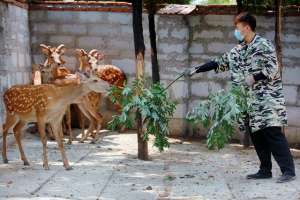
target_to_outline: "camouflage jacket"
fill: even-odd
[[[280,74],[277,62],[275,49],[271,42],[257,35],[256,35],[250,44],[242,43],[234,47],[230,52],[226,53],[215,60],[219,64],[216,70],[216,73],[230,70],[232,84],[237,85],[244,84],[247,76],[262,72],[267,78],[266,80],[261,80],[256,82],[251,89],[254,96],[252,104],[253,110],[248,112],[250,119],[250,123],[251,131],[254,132],[267,127],[274,126],[283,126],[287,125],[287,118],[284,95],[283,94],[283,88]],[[243,132],[245,128],[243,119],[239,121],[240,129]]]

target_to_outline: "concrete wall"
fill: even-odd
[[[2,96],[4,91],[11,86],[17,84],[29,83],[29,81],[31,70],[30,47],[29,43],[30,35],[29,37],[28,14],[28,10],[23,8],[18,7],[14,5],[0,2],[0,97],[1,95],[0,104],[0,123],[2,124],[4,117],[4,108]],[[1,128],[2,131],[2,125]]]

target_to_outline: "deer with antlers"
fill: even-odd
[[[97,50],[93,49],[88,53],[83,49],[76,49],[76,51],[80,66],[79,67],[80,70],[88,72],[91,70],[96,70],[97,72],[98,77],[110,83],[111,84],[121,88],[123,88],[126,82],[126,76],[122,70],[115,66],[111,65],[99,65],[98,62],[104,58],[104,55]],[[97,110],[99,106],[99,105],[94,107],[94,109],[88,109],[88,110],[92,117],[93,118],[88,120],[93,123],[89,126],[87,134],[84,133],[84,130],[82,130],[82,136],[83,134],[82,140],[85,140],[87,138],[88,134],[92,134],[92,138],[94,136],[93,135],[92,131],[95,130],[95,126],[96,128],[96,132],[98,132],[99,128],[100,120],[97,116]],[[100,95],[99,93],[99,98],[96,98],[97,102],[100,104],[101,93]],[[120,106],[118,106],[118,109],[120,109]],[[102,116],[101,118],[101,123],[102,121]],[[101,116],[100,112],[99,115]],[[95,101],[90,101],[93,102]]]
[[[65,48],[63,44],[62,44],[57,47],[53,47],[42,44],[40,46],[44,55],[46,56],[46,59],[44,63],[39,65],[34,65],[33,68],[34,73],[33,82],[35,85],[43,83],[44,84],[55,84],[53,83],[59,84],[59,81],[56,80],[60,79],[61,80],[66,78],[67,76],[71,74],[71,71],[67,68],[62,66],[65,62],[61,57],[61,55],[65,53]],[[62,125],[68,130],[69,138],[69,142],[67,143],[71,143],[73,135],[72,133],[71,124],[71,116],[70,105],[67,109]],[[47,128],[50,138],[54,139],[53,131],[52,131],[51,127],[47,126],[45,127]],[[68,84],[72,82],[72,79],[67,79],[63,81],[63,82]],[[38,76],[36,77],[36,73],[40,73],[40,81]]]
[[[64,84],[64,86],[58,86],[53,84],[31,85],[20,85],[14,86],[6,90],[3,97],[6,111],[6,120],[3,126],[3,149],[2,154],[4,163],[8,163],[6,139],[8,131],[14,124],[13,130],[19,149],[21,157],[25,165],[30,165],[24,153],[21,142],[21,129],[29,122],[37,122],[40,136],[43,147],[43,166],[45,170],[49,169],[47,154],[47,141],[45,131],[45,124],[49,123],[53,129],[56,141],[57,141],[59,149],[61,153],[64,166],[66,170],[72,169],[66,156],[62,139],[63,136],[61,122],[68,106],[82,97],[92,91],[104,93],[109,88],[109,84],[95,76],[91,72],[92,76],[88,77],[84,75],[80,75],[80,78],[76,77],[77,83],[73,81],[72,84]]]

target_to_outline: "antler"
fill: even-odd
[[[99,50],[96,49],[92,49],[89,53],[89,55],[94,57],[98,60],[102,60],[104,56],[104,54],[97,51]]]
[[[57,52],[63,53],[65,52],[61,50],[66,47],[63,45],[65,44],[60,44],[56,49]]]

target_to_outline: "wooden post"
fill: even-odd
[[[142,78],[144,74],[144,61],[145,47],[143,35],[142,17],[143,3],[141,0],[133,0],[132,3],[132,14],[133,24],[134,44],[135,48],[136,68],[136,78]],[[148,160],[149,159],[148,152],[148,142],[144,140],[143,127],[142,118],[141,114],[139,110],[137,110],[136,113],[137,134],[138,146],[138,159],[144,160]]]
[[[282,12],[282,0],[275,0],[275,15],[276,13],[275,20],[275,42],[277,58],[278,66],[280,70],[280,75],[282,79],[283,64],[282,57],[282,38],[282,17],[283,13]],[[283,125],[282,130],[283,134],[285,134],[285,129]]]
[[[156,5],[154,2],[150,2],[148,6],[147,4],[148,15],[149,27],[149,33],[151,49],[151,54],[152,72],[152,79],[153,83],[159,83],[160,81],[159,66],[157,56],[156,38],[155,23],[155,19]]]

